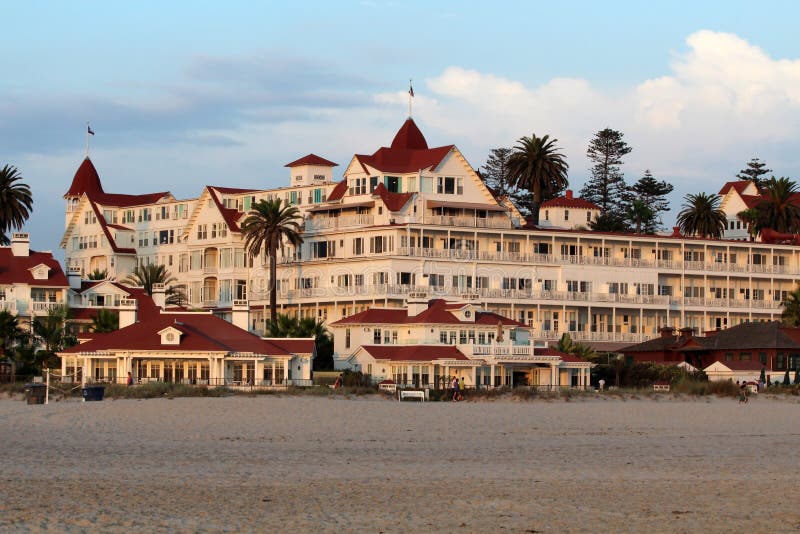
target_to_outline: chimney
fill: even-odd
[[[660,328],[660,334],[662,338],[673,337],[674,337],[674,333],[675,329],[674,327],[667,326]]]
[[[685,327],[680,329],[680,337],[683,341],[691,339],[693,336],[693,329],[688,327]]]
[[[566,192],[566,199],[573,199],[573,192],[571,189],[567,189]]]
[[[249,331],[249,304],[247,300],[234,300],[232,307],[232,317],[231,321],[233,325],[238,327],[246,331]]]
[[[76,290],[76,291],[81,289],[81,267],[68,267],[67,277],[70,289]]]
[[[410,296],[406,303],[407,313],[408,317],[412,317],[418,315],[423,312],[427,310],[429,306],[426,298],[414,298]]]
[[[29,233],[12,233],[11,245],[12,255],[16,257],[25,257],[29,256],[30,249],[29,244]]]
[[[166,309],[166,289],[164,283],[157,283],[152,285],[152,297],[154,304],[162,310]]]
[[[137,301],[134,299],[121,299],[119,311],[119,328],[121,329],[134,324],[137,320]]]

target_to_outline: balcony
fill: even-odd
[[[484,218],[476,217],[450,216],[425,215],[420,222],[425,225],[431,225],[455,227],[483,228],[498,229],[511,229],[515,227],[510,219],[506,217],[488,217]]]
[[[57,302],[47,302],[33,301],[32,304],[32,309],[31,307],[33,313],[46,313],[64,304]]]
[[[363,215],[352,215],[337,217],[316,217],[307,219],[304,224],[304,228],[306,232],[313,232],[322,230],[344,228],[348,228],[360,226],[370,226],[374,224],[374,215],[365,214]]]
[[[7,311],[13,313],[17,312],[17,305],[16,301],[12,300],[0,300],[0,311]]]

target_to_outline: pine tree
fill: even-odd
[[[492,149],[485,164],[481,167],[480,171],[481,177],[485,184],[498,196],[508,196],[512,187],[509,180],[507,163],[512,151],[510,148],[501,147]]]
[[[766,163],[757,158],[753,157],[747,164],[747,167],[739,172],[736,176],[737,179],[742,180],[752,180],[759,189],[765,181],[761,179],[761,176],[771,173],[772,169],[766,169]]]
[[[631,197],[631,205],[636,202],[640,202],[649,208],[652,212],[650,216],[640,221],[642,232],[650,234],[654,233],[663,225],[662,221],[661,214],[670,210],[669,203],[666,196],[673,191],[673,186],[665,181],[657,181],[648,168],[642,177],[630,188],[629,193]],[[642,210],[636,210],[636,214],[643,215]]]
[[[601,207],[604,212],[614,212],[618,214],[624,214],[626,210],[626,196],[627,186],[620,168],[623,162],[623,157],[633,150],[624,140],[621,132],[606,128],[596,133],[590,142],[587,151],[587,156],[592,163],[590,170],[591,176],[580,192],[581,197]]]

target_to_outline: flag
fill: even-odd
[[[410,97],[414,97],[414,92],[412,84],[411,86],[410,84],[408,94],[409,92]]]
[[[89,125],[87,125],[87,133],[92,136],[96,134],[94,132]]]

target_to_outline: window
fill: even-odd
[[[440,274],[430,274],[428,278],[429,278],[429,287],[444,287],[445,283],[444,282],[444,275]]]
[[[608,287],[609,285],[609,294],[622,294],[624,295],[628,293],[628,283],[613,282],[609,282]]]
[[[353,241],[353,254],[356,255],[360,255],[364,254],[364,239],[362,238],[354,238]]]
[[[549,215],[549,210],[545,210],[545,220],[548,221],[550,220]]]
[[[376,344],[381,344],[381,340],[382,338],[381,336],[382,332],[380,328],[375,328],[373,332],[373,343]]]
[[[397,285],[415,285],[415,277],[414,273],[408,272],[397,272],[396,275]]]
[[[457,188],[457,183],[456,178],[452,177],[437,177],[437,194],[447,194],[451,195],[456,194]],[[463,186],[460,177],[458,180],[458,188],[459,194],[463,194]]]
[[[350,348],[351,344],[351,331],[349,328],[345,330],[345,348]]]
[[[207,225],[205,224],[201,224],[203,225],[198,225],[197,230],[197,238],[198,240],[202,240],[207,238]]]
[[[385,180],[385,185],[386,189],[390,192],[397,193],[402,193],[402,178],[395,176],[386,176],[384,180]]]
[[[570,210],[566,209],[564,211],[564,219],[565,221],[569,221],[569,211]]]
[[[587,211],[586,214],[586,220],[587,222],[591,222],[591,211]]]

